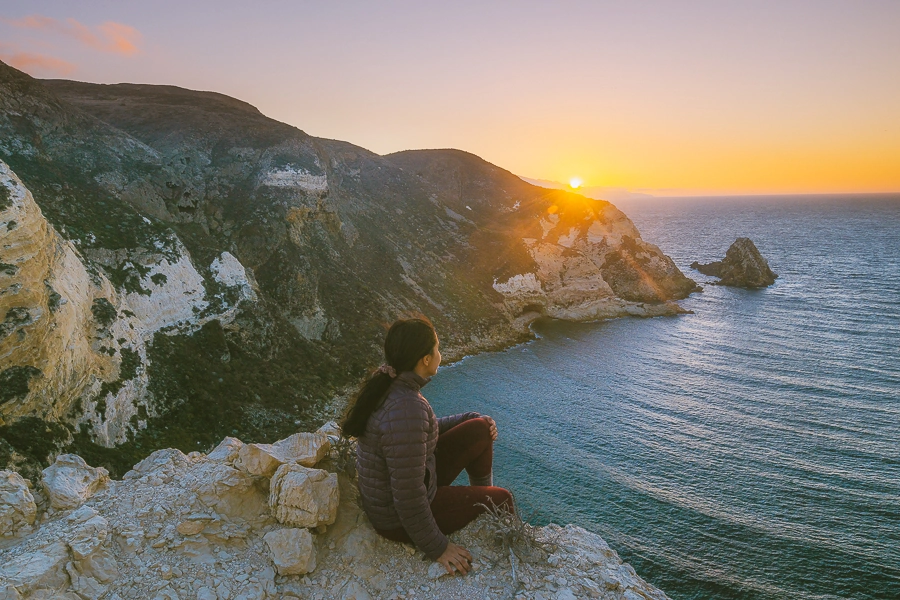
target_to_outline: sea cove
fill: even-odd
[[[639,571],[675,598],[895,598],[900,591],[899,551],[900,507],[900,374],[897,341],[900,330],[900,203],[896,198],[856,198],[758,199],[645,201],[624,207],[639,228],[706,288],[681,303],[695,314],[651,319],[622,319],[583,325],[546,320],[532,326],[541,339],[501,352],[475,356],[443,368],[424,391],[439,415],[472,409],[494,416],[501,431],[495,457],[497,480],[513,489],[526,511],[536,510],[535,522],[572,522],[601,534]],[[721,287],[686,267],[691,261],[716,259],[741,234],[753,238],[780,277],[773,287],[758,292]]]

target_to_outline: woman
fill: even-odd
[[[470,412],[437,419],[420,391],[437,371],[441,358],[438,339],[432,323],[424,315],[396,321],[389,329],[384,344],[386,362],[366,381],[342,424],[343,434],[358,437],[357,461],[358,483],[363,508],[378,533],[389,539],[413,543],[431,559],[440,562],[450,574],[455,569],[464,574],[468,572],[472,556],[466,549],[450,542],[446,535],[463,527],[485,510],[476,503],[495,504],[513,511],[510,491],[492,485],[492,444],[498,435],[493,418]],[[450,486],[463,469],[467,470],[470,486]]]

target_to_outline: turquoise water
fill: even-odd
[[[473,409],[495,417],[501,435],[495,447],[495,483],[512,489],[532,523],[574,523],[601,534],[640,574],[676,599],[900,598],[900,238],[900,199],[810,198],[649,201],[620,204],[646,239],[660,246],[685,273],[702,283],[714,280],[689,269],[690,262],[719,259],[737,236],[751,237],[780,277],[768,290],[748,291],[710,285],[682,303],[695,314],[658,319],[622,319],[585,325],[543,320],[533,326],[540,339],[502,352],[479,355],[442,368],[424,391],[439,416]]]

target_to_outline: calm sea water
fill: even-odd
[[[473,409],[496,418],[501,435],[495,446],[495,482],[513,490],[532,523],[574,523],[601,534],[641,575],[676,599],[900,598],[900,201],[862,197],[647,201],[620,204],[647,240],[659,245],[686,273],[703,284],[714,280],[689,269],[690,262],[718,260],[737,236],[751,237],[780,278],[768,289],[755,292],[709,285],[682,304],[695,314],[669,318],[617,320],[587,324],[542,321],[533,326],[540,339],[502,352],[478,355],[442,369],[423,391],[440,416]]]

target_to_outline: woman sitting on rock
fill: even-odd
[[[441,360],[437,335],[431,322],[423,316],[393,322],[386,336],[384,350],[387,361],[366,381],[343,421],[342,428],[345,435],[358,437],[357,462],[358,484],[363,508],[378,533],[391,540],[414,543],[429,558],[442,564],[449,574],[455,569],[464,574],[468,572],[472,556],[466,549],[450,542],[445,535],[462,528],[486,509],[477,503],[490,505],[490,501],[512,511],[512,497],[509,491],[492,485],[492,444],[498,435],[493,418],[473,412],[438,418],[420,391],[436,373]],[[450,486],[463,469],[467,470],[470,486]]]

